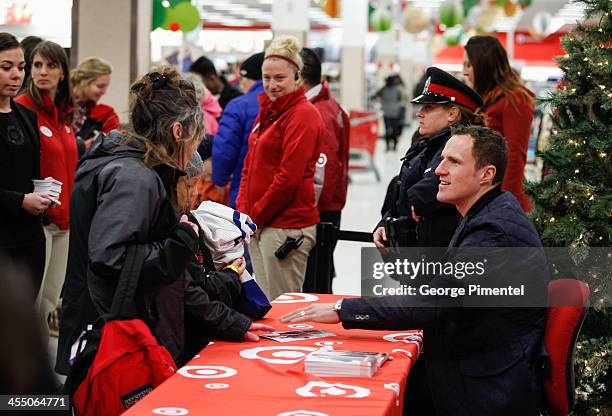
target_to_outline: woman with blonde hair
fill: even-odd
[[[273,40],[265,52],[262,73],[264,93],[259,96],[260,110],[249,139],[249,148],[245,161],[236,205],[238,210],[249,215],[258,226],[256,237],[251,241],[250,248],[255,275],[267,296],[272,300],[284,292],[301,292],[304,279],[308,255],[315,242],[316,228],[319,218],[314,190],[314,176],[320,140],[324,127],[318,111],[306,98],[301,82],[302,59],[299,53],[301,47],[294,36],[279,36]]]
[[[90,57],[82,61],[79,66],[71,71],[70,76],[74,101],[74,111],[72,125],[79,148],[79,156],[91,146],[91,142],[99,132],[107,133],[120,127],[119,117],[111,106],[98,103],[106,93],[111,81],[112,66],[106,61],[96,57]]]

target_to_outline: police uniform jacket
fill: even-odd
[[[411,218],[411,207],[414,207],[415,213],[420,217],[420,221],[413,224],[415,234],[409,241],[416,241],[415,246],[447,247],[459,221],[460,215],[454,206],[442,203],[437,200],[439,177],[435,174],[435,170],[441,161],[441,153],[451,134],[449,126],[432,137],[421,139],[410,148],[404,157],[398,180],[397,193],[394,198],[394,207],[383,216],[382,218],[406,216]],[[377,226],[382,226],[382,220]]]

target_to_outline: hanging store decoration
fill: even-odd
[[[373,7],[369,16],[369,26],[373,31],[382,32],[389,30],[392,26],[393,22],[393,18],[391,10],[391,5],[386,1],[381,0],[371,5]]]
[[[461,25],[457,25],[446,30],[443,35],[446,45],[450,47],[459,45],[465,32],[463,27]]]
[[[340,12],[341,2],[340,0],[322,0],[320,4],[321,9],[330,17],[332,18],[336,18],[340,16]]]
[[[508,1],[504,7],[504,11],[505,15],[509,17],[513,16],[517,13],[520,8],[520,4],[510,1]]]
[[[431,21],[430,16],[424,9],[412,6],[406,6],[404,10],[402,26],[408,33],[416,34],[424,30],[431,25]]]
[[[529,29],[529,32],[531,36],[537,39],[543,39],[547,37],[551,33],[552,19],[552,15],[547,12],[537,12],[534,16]]]
[[[191,4],[190,0],[153,0],[152,27],[153,30],[160,27],[166,30],[190,32],[197,28],[201,25],[201,20],[199,12],[195,6]]]
[[[452,27],[462,23],[465,17],[464,12],[463,3],[459,0],[446,0],[440,7],[440,22],[447,27]]]

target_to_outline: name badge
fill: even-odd
[[[43,125],[40,128],[41,133],[45,135],[47,137],[52,137],[52,132],[48,127]]]

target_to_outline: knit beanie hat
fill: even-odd
[[[254,80],[260,80],[262,77],[262,68],[264,57],[264,53],[262,52],[253,55],[248,58],[241,64],[240,69],[240,75]]]

